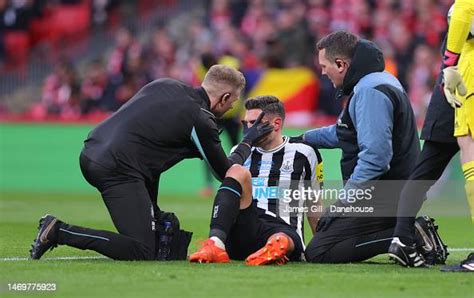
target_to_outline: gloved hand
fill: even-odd
[[[450,105],[454,108],[461,107],[462,103],[456,96],[456,90],[458,95],[463,96],[467,95],[467,90],[457,66],[450,66],[443,69],[443,82],[444,84],[443,89],[446,99]]]
[[[331,210],[331,206],[328,206],[323,213],[320,218],[316,229],[316,232],[322,232],[327,231],[329,227],[335,219],[339,217],[342,217],[346,214],[339,212],[335,212]],[[347,205],[344,205],[340,200],[336,200],[338,201],[331,205],[337,207],[344,207]]]
[[[244,136],[242,142],[247,144],[251,147],[256,145],[261,140],[272,132],[274,127],[268,123],[261,123],[262,118],[265,114],[263,111],[258,117],[254,123],[251,128],[244,127]]]

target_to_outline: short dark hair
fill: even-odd
[[[356,35],[346,31],[336,31],[322,38],[316,45],[318,50],[326,49],[325,55],[328,60],[334,60],[338,58],[352,59],[356,47],[359,40],[359,37]]]
[[[208,87],[207,91],[213,92],[210,90],[214,90],[220,88],[215,85],[226,85],[237,90],[242,91],[245,86],[245,79],[243,74],[239,71],[232,67],[225,65],[221,64],[217,64],[210,67],[203,80],[202,85]]]
[[[285,117],[285,111],[283,103],[276,97],[269,95],[263,96],[258,96],[250,98],[245,101],[245,109],[248,110],[256,109],[260,109],[267,114],[271,114],[280,116],[284,121]]]

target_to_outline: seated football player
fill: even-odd
[[[292,139],[282,134],[285,115],[283,104],[275,96],[259,96],[245,101],[246,113],[243,122],[244,130],[250,128],[258,120],[260,113],[265,112],[261,122],[269,122],[273,127],[273,131],[252,148],[252,153],[243,166],[234,165],[227,171],[226,176],[216,194],[212,211],[209,237],[198,251],[189,257],[190,262],[211,263],[225,263],[234,260],[245,260],[246,265],[284,264],[289,260],[300,261],[304,251],[304,213],[307,213],[308,220],[313,233],[316,228],[321,203],[316,196],[295,196],[295,190],[300,192],[304,188],[316,193],[322,178],[322,161],[319,152],[299,139]]]

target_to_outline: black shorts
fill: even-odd
[[[255,202],[249,207],[240,211],[239,215],[228,236],[226,242],[226,249],[231,259],[238,260],[244,260],[251,254],[263,247],[271,236],[276,233],[284,233],[292,239],[295,245],[295,248],[289,259],[295,261],[299,261],[304,250],[301,238],[297,233],[296,230],[289,225],[283,222],[273,221],[260,218],[257,209]]]

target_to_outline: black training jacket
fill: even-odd
[[[176,80],[168,79],[158,79],[145,86],[115,113],[92,130],[85,141],[82,153],[90,159],[106,168],[122,174],[154,181],[159,179],[160,174],[167,170],[185,158],[202,158],[207,161],[216,177],[221,180],[230,166],[235,163],[242,164],[247,158],[250,153],[249,147],[241,143],[228,159],[222,148],[215,116],[209,111],[210,99],[203,88],[193,88]]]

